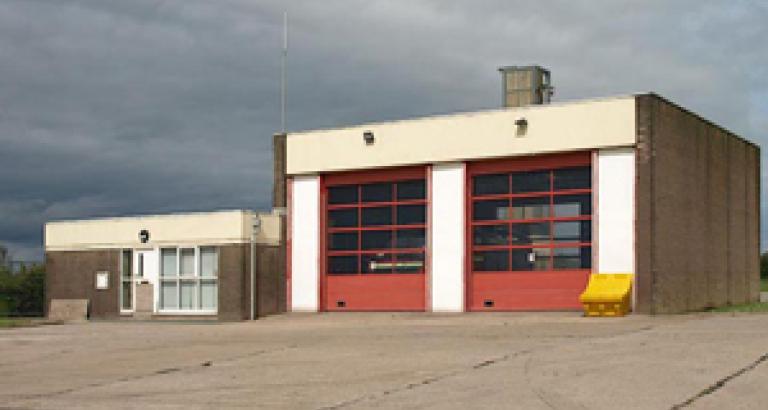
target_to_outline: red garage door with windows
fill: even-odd
[[[334,174],[323,176],[321,195],[323,221],[322,250],[321,308],[328,311],[424,311],[426,306],[425,264],[427,217],[427,192],[426,169],[421,167],[388,170]]]
[[[586,287],[591,266],[592,175],[590,151],[578,153],[477,162],[468,164],[468,239],[468,261],[467,302],[469,310],[543,310],[576,309],[580,307],[578,296]]]

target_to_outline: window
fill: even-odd
[[[133,264],[133,252],[130,250],[123,250],[121,256],[121,265],[120,284],[121,288],[120,295],[121,301],[120,305],[122,310],[129,311],[133,309],[133,272],[132,268]]]
[[[591,220],[592,216],[591,171],[590,166],[583,166],[475,175],[471,178],[470,220],[472,267],[474,271],[539,271],[563,269],[589,269],[591,265]]]
[[[426,241],[426,181],[422,179],[331,186],[327,187],[327,224],[326,229],[327,273],[331,275],[351,275],[405,273],[423,273]]]
[[[218,257],[217,249],[213,247],[197,247],[193,248],[161,248],[160,294],[160,310],[173,311],[177,310],[188,311],[215,311],[217,307]]]
[[[140,277],[144,277],[144,253],[138,253],[137,258],[138,258],[137,265],[137,276]]]

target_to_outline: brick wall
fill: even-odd
[[[120,282],[119,259],[119,250],[98,250],[96,251],[70,251],[46,252],[46,301],[45,305],[46,315],[52,299],[90,299],[90,316],[95,318],[118,317],[119,313],[118,299]],[[109,290],[95,290],[95,275],[96,271],[109,271],[110,276]]]

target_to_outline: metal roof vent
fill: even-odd
[[[549,104],[555,88],[551,85],[551,76],[549,71],[538,65],[532,65],[530,66],[509,66],[498,68],[502,75],[502,103],[503,107],[519,107],[536,104]]]

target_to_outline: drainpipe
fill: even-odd
[[[255,303],[254,297],[255,293],[255,237],[260,225],[258,215],[252,213],[251,220],[252,228],[250,242],[250,312],[250,320],[256,320]]]

